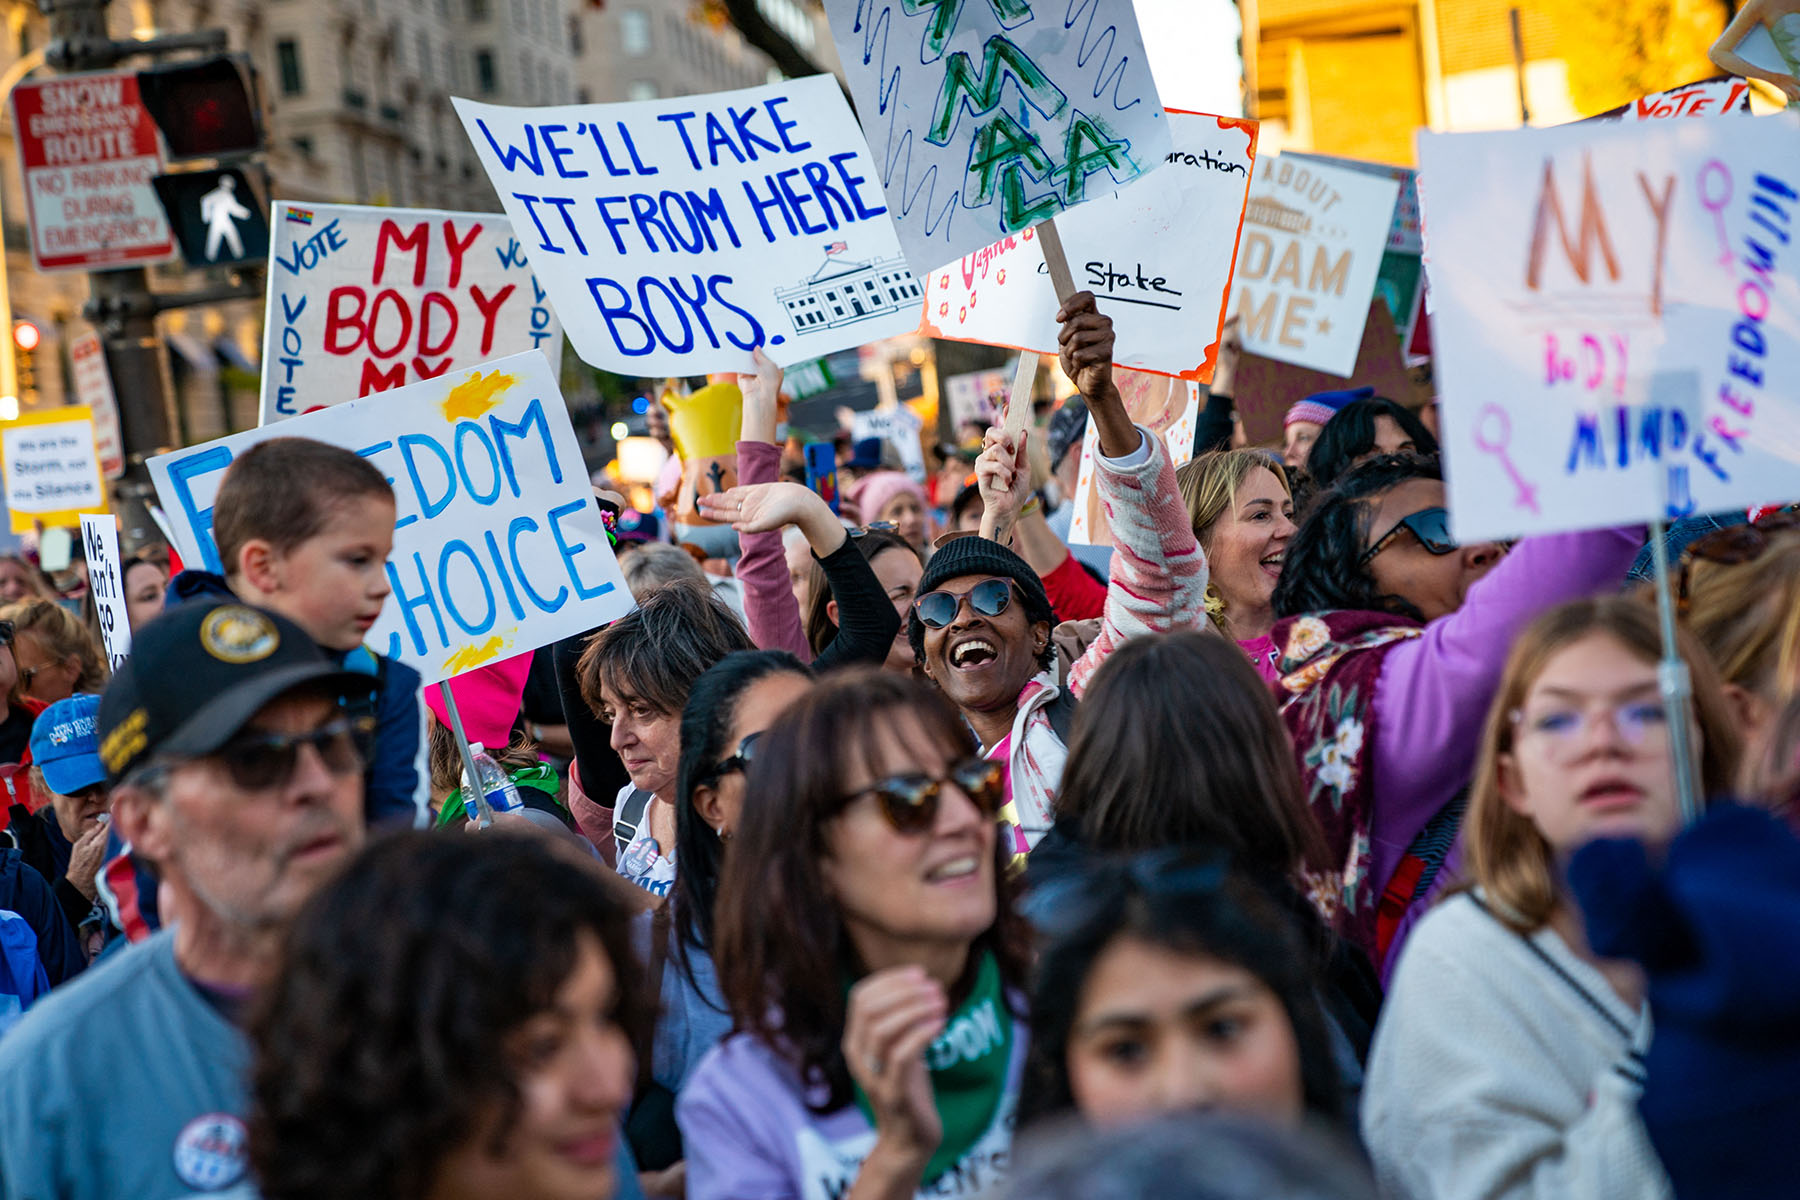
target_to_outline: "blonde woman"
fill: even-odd
[[[1668,1181],[1645,1135],[1637,1107],[1650,1032],[1641,971],[1633,964],[1594,955],[1563,881],[1563,866],[1578,847],[1597,837],[1629,837],[1662,847],[1678,833],[1680,818],[1657,674],[1659,639],[1653,611],[1625,598],[1607,597],[1570,603],[1543,615],[1516,641],[1487,722],[1463,834],[1473,887],[1450,898],[1422,919],[1400,958],[1376,1032],[1363,1096],[1362,1127],[1385,1196],[1408,1200],[1450,1197],[1650,1200],[1669,1195]],[[1694,642],[1683,634],[1680,649],[1694,678],[1696,748],[1706,795],[1721,795],[1731,787],[1738,743],[1716,674]]]
[[[1204,453],[1178,469],[1175,476],[1196,536],[1212,568],[1206,599],[1207,614],[1216,629],[1237,642],[1265,681],[1275,683],[1280,653],[1271,636],[1275,620],[1272,597],[1282,569],[1287,543],[1296,531],[1292,494],[1284,467],[1272,454],[1253,448]]]
[[[13,652],[23,696],[46,704],[54,703],[77,692],[102,693],[110,675],[102,649],[88,626],[54,600],[29,600],[0,610],[0,615],[13,623],[15,632]]]

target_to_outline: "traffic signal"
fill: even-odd
[[[42,332],[36,324],[28,320],[20,319],[15,322],[12,332],[14,350],[16,387],[19,403],[28,406],[38,399],[35,377],[35,351],[42,341]]]
[[[151,68],[137,73],[141,100],[166,141],[169,159],[216,158],[253,153],[262,149],[263,133],[255,70],[247,56],[234,54]]]

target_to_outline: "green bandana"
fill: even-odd
[[[559,808],[566,810],[566,806],[558,796],[559,781],[554,770],[546,764],[540,762],[531,766],[509,771],[509,777],[516,787],[522,789],[529,788],[542,792],[554,800]],[[459,788],[448,795],[440,808],[434,824],[434,828],[446,828],[467,818],[463,790]]]
[[[1002,1104],[1012,1056],[1013,1022],[1003,992],[997,960],[991,952],[984,954],[971,995],[949,1019],[943,1032],[926,1051],[935,1104],[943,1129],[942,1141],[926,1167],[922,1183],[928,1186],[967,1154],[989,1128]],[[875,1116],[862,1087],[855,1086],[855,1101],[872,1126]]]

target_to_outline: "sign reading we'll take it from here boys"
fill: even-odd
[[[834,79],[817,76],[737,91],[624,104],[518,108],[454,100],[465,127],[576,353],[593,366],[633,377],[752,371],[755,346],[784,366],[917,329],[921,287],[907,268],[861,131]]]

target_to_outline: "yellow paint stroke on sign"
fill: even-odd
[[[464,645],[445,661],[444,668],[447,674],[456,675],[482,666],[502,656],[508,647],[508,641],[498,634],[479,644]]]
[[[499,397],[517,381],[516,376],[496,370],[484,375],[477,371],[454,387],[440,406],[447,421],[454,422],[465,419],[479,419],[500,403]]]

